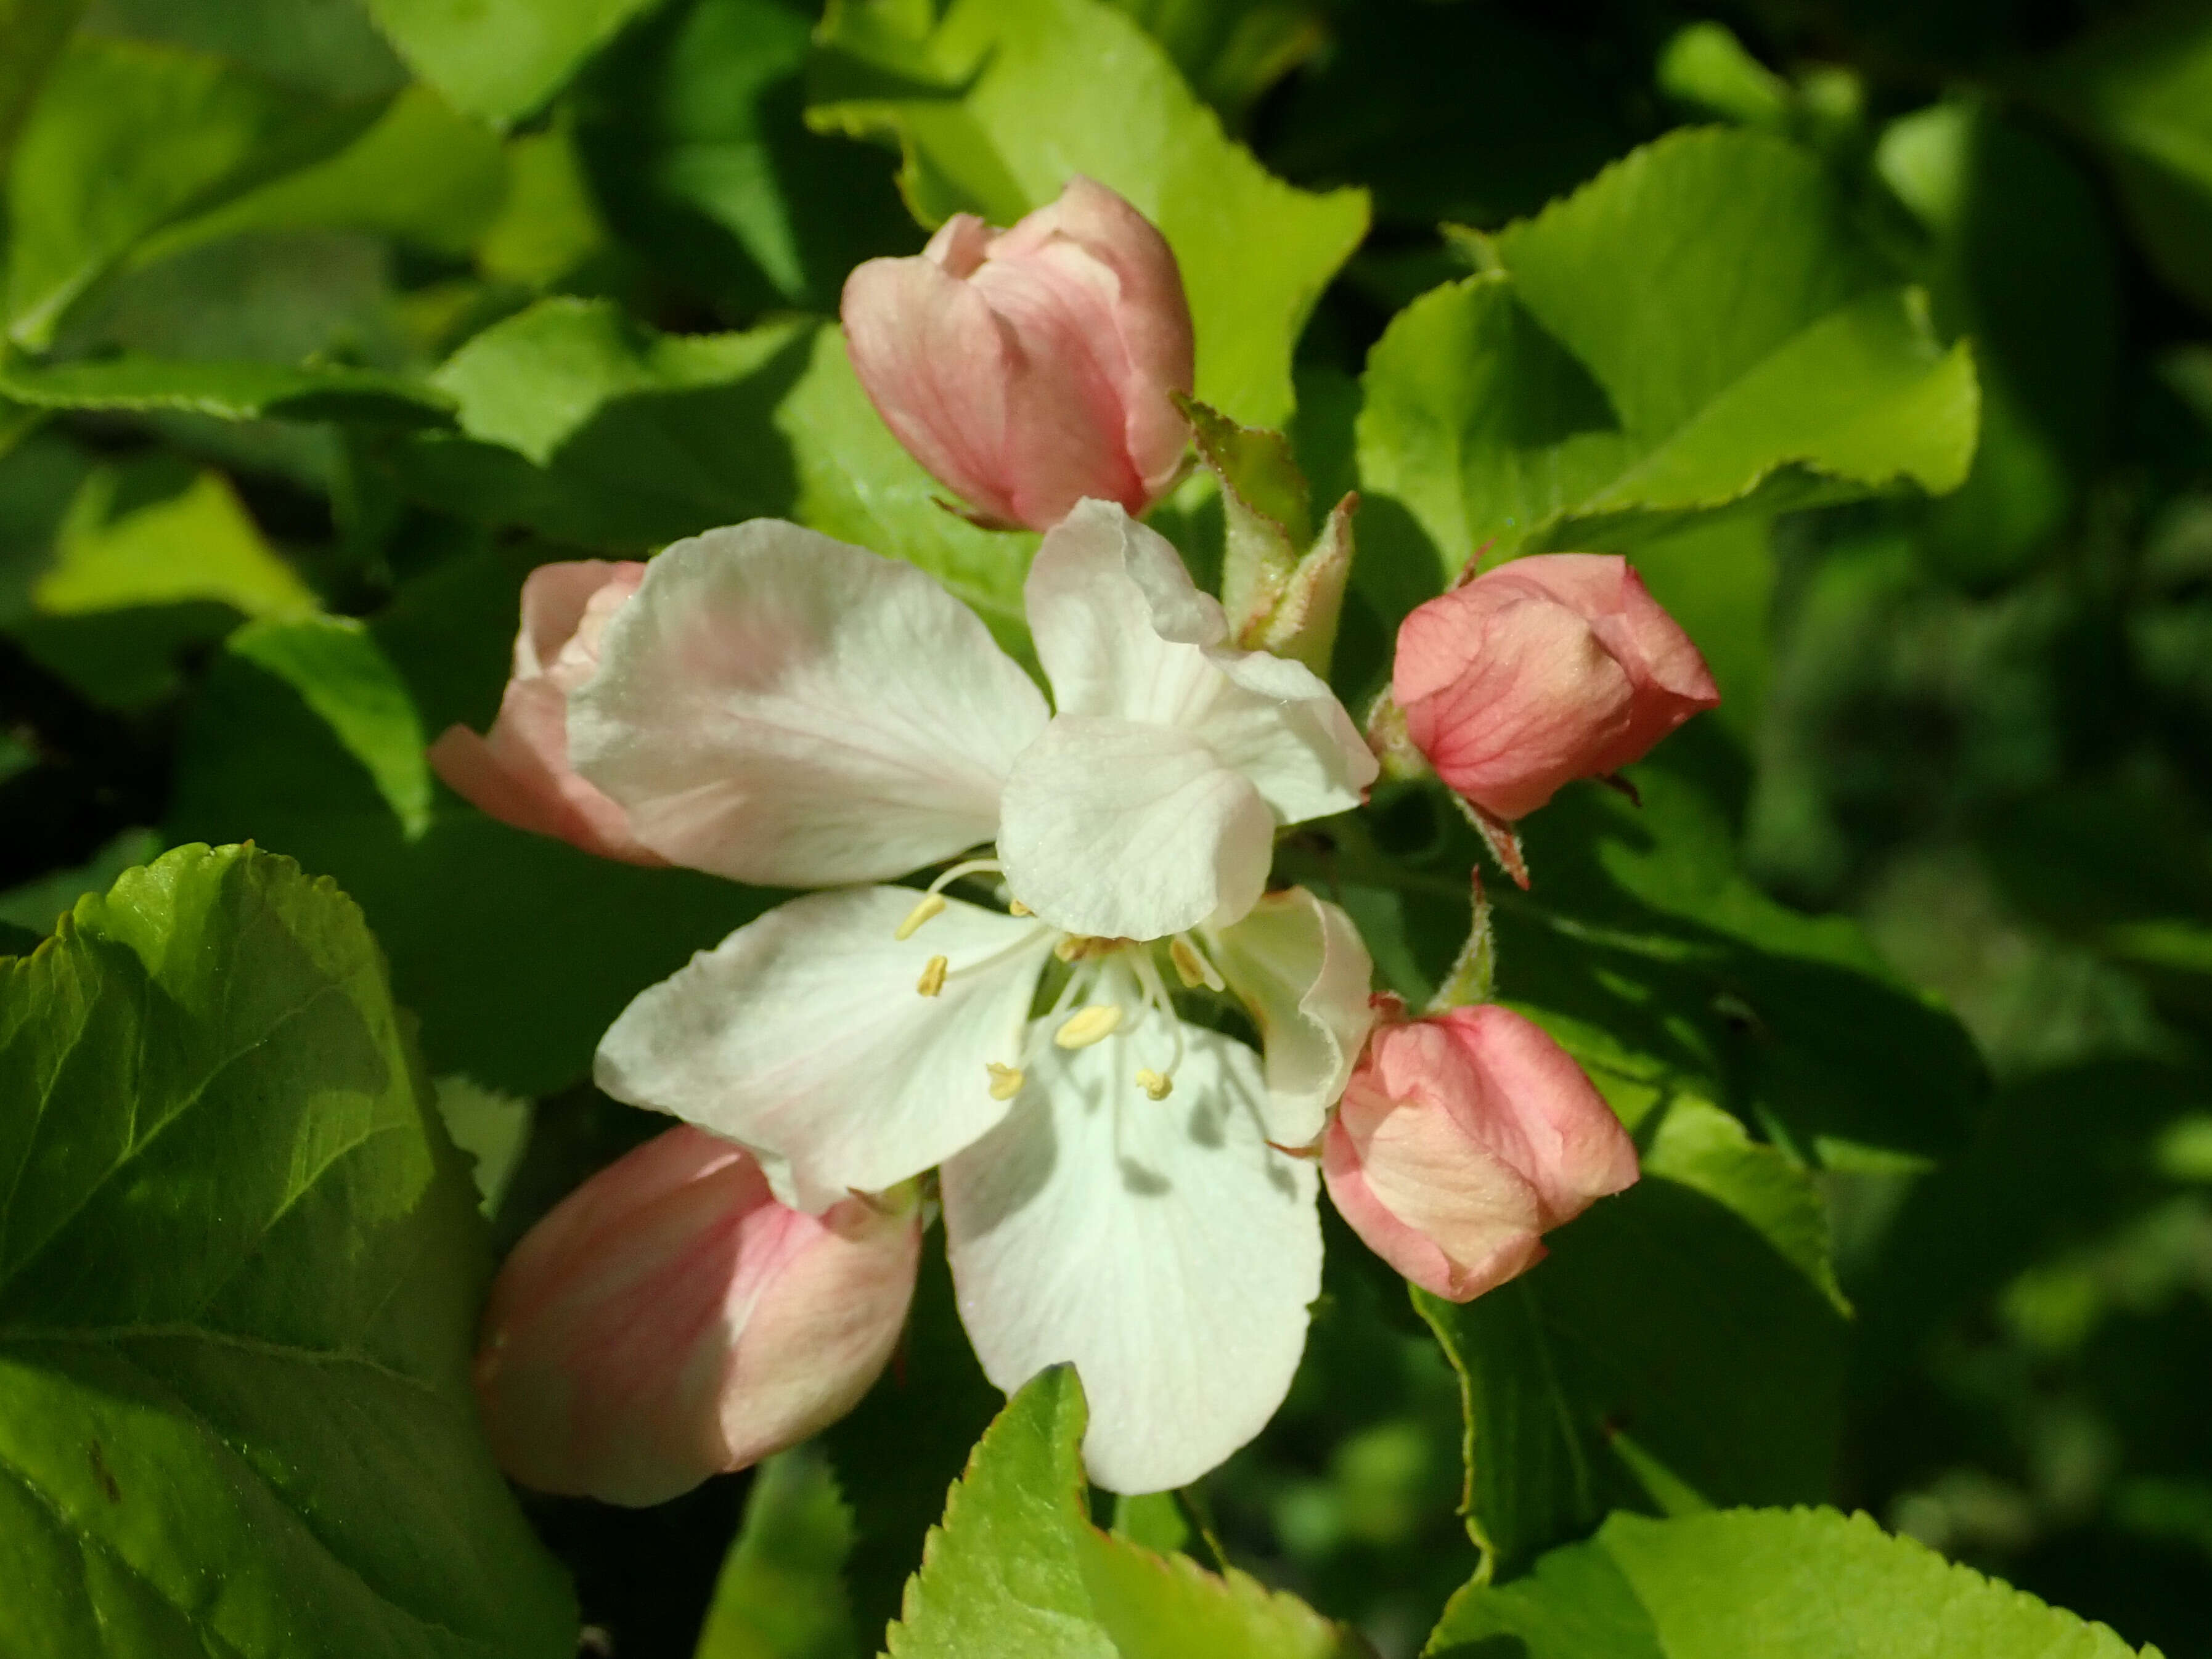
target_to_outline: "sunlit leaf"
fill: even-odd
[[[719,1576],[695,1659],[860,1659],[860,1650],[840,1571],[853,1544],[854,1522],[819,1449],[802,1447],[778,1454],[763,1463],[755,1475],[743,1522]]]
[[[0,969],[0,1188],[7,1196],[0,1254],[0,1531],[9,1555],[12,1638],[43,1656],[292,1655],[307,1627],[319,1653],[555,1659],[573,1650],[574,1624],[561,1576],[529,1534],[477,1429],[467,1370],[486,1260],[466,1176],[439,1127],[388,994],[380,952],[345,896],[282,859],[242,848],[185,848],[90,897],[35,956]]]
[[[1030,1659],[1039,1653],[1113,1659],[1317,1659],[1358,1653],[1358,1642],[1285,1593],[1272,1594],[1242,1571],[1218,1578],[1182,1555],[1162,1556],[1093,1527],[1085,1508],[1085,1483],[1079,1446],[1087,1413],[1074,1370],[1066,1365],[1042,1373],[1016,1395],[978,1445],[966,1473],[948,1496],[944,1522],[932,1533],[899,1620],[887,1633],[890,1659]]]
[[[1408,514],[1445,576],[1486,549],[1496,556],[1559,546],[1623,545],[1757,495],[1764,507],[1795,506],[1911,484],[1938,493],[1957,487],[1974,452],[1977,392],[1967,351],[1938,348],[1918,295],[1890,287],[1816,160],[1782,141],[1740,131],[1687,131],[1646,147],[1563,202],[1478,244],[1493,270],[1432,291],[1401,313],[1370,355],[1358,433],[1362,486]],[[1387,556],[1419,559],[1404,545]]]
[[[420,78],[435,88],[458,108],[501,126],[536,111],[571,77],[586,59],[653,0],[367,0],[368,10]]]
[[[1942,1558],[1915,1541],[1885,1534],[1869,1516],[1802,1509],[1747,1510],[1654,1521],[1625,1514],[1609,1520],[1594,1540],[1548,1554],[1530,1575],[1504,1585],[1472,1585],[1453,1601],[1425,1650],[1435,1659],[1469,1659],[1510,1653],[1532,1659],[1726,1659],[1788,1653],[1794,1659],[1850,1659],[1878,1652],[1887,1659],[2132,1659],[2135,1650],[2104,1626],[2092,1624]]]
[[[432,386],[404,377],[370,370],[246,362],[169,361],[128,356],[44,367],[0,363],[0,395],[30,408],[145,412],[171,410],[235,421],[269,418],[308,421],[349,419],[379,424],[441,424],[448,419],[449,401]]]

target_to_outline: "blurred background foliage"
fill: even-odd
[[[1638,562],[1710,652],[1729,699],[1678,763],[1716,778],[1744,871],[1784,905],[1857,916],[1892,968],[1958,1012],[1995,1081],[1965,1152],[1932,1175],[1859,1167],[1823,1174],[1838,1287],[1853,1308],[1837,1498],[2179,1659],[2212,1645],[2212,7],[2084,0],[1121,0],[1219,117],[1280,178],[1372,192],[1373,230],[1322,297],[1296,355],[1297,442],[1323,501],[1352,483],[1356,380],[1394,313],[1494,256],[1494,233],[1674,126],[1713,124],[1774,134],[1814,159],[1895,280],[1923,284],[1942,340],[1969,339],[1983,392],[1982,440],[1964,488],[1942,498],[1755,512],[1648,544]],[[462,52],[404,0],[0,0],[0,155],[11,165],[0,455],[0,925],[20,949],[75,896],[169,842],[252,837],[338,879],[366,908],[433,1060],[472,1078],[447,1090],[501,1242],[653,1126],[581,1083],[595,1036],[630,994],[753,913],[765,897],[703,878],[612,866],[486,821],[441,791],[421,762],[425,739],[496,707],[521,576],[544,559],[651,543],[793,501],[868,540],[913,506],[837,497],[840,456],[810,446],[802,381],[851,264],[922,243],[900,196],[943,188],[930,164],[852,137],[914,89],[847,13],[826,30],[808,0],[562,0],[514,52]],[[1147,1542],[1212,1547],[1407,1654],[1476,1561],[1459,1519],[1459,1383],[1396,1279],[1341,1238],[1300,1382],[1264,1437],[1206,1483],[1202,1504],[1125,1503],[1109,1518]],[[813,1451],[639,1515],[544,1500],[532,1512],[621,1653],[687,1653],[722,1580],[706,1652],[756,1653],[742,1608],[815,1598],[827,1612],[776,1651],[837,1654],[888,1612],[945,1488],[995,1406],[931,1283],[904,1363],[944,1403],[925,1425],[877,1399]],[[937,570],[987,605],[999,580],[917,487]],[[856,1547],[824,1472],[882,1468],[896,1444],[900,1482],[865,1488]],[[519,387],[492,372],[524,327],[558,333],[542,379]],[[1353,615],[1340,679],[1375,673],[1388,634]],[[820,1567],[853,1547],[848,1607]],[[927,28],[927,0],[878,8]]]

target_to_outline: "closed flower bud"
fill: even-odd
[[[1437,1295],[1462,1303],[1496,1287],[1542,1259],[1541,1234],[1571,1219],[1597,1197],[1625,1189],[1639,1177],[1634,1147],[1620,1123],[1572,1060],[1534,1023],[1499,1006],[1482,1005],[1378,1027],[1370,1037],[1323,1142],[1323,1173],[1334,1204],[1362,1239],[1407,1279]]]
[[[757,1161],[742,1149],[687,1126],[667,1131],[594,1176],[548,1213],[508,1257],[493,1288],[474,1376],[485,1424],[501,1467],[526,1486],[635,1505],[655,1504],[805,1439],[849,1411],[878,1376],[896,1344],[915,1282],[922,1224],[911,1194],[842,1200],[817,1217],[778,1203]]]
[[[1003,233],[964,213],[948,220],[919,257],[869,260],[850,274],[841,307],[852,367],[890,428],[931,474],[963,497],[984,522],[1048,530],[1086,496],[1115,502],[1139,514],[1176,481],[1188,433],[1170,396],[1193,389],[1194,341],[1188,309],[1175,258],[1158,231],[1115,192],[1079,176],[1053,202]]]
[[[513,673],[491,731],[482,737],[459,724],[449,728],[429,749],[428,760],[444,782],[489,815],[518,828],[560,839],[603,857],[650,866],[664,862],[633,839],[622,808],[568,768],[566,709],[569,695],[590,679],[598,665],[599,639],[608,619],[635,592],[644,576],[643,563],[580,561],[544,565],[532,572],[522,587],[520,629],[514,648]]]
[[[1718,703],[1719,693],[1697,647],[1620,556],[1559,554],[1530,556],[1505,564],[1413,611],[1400,629],[1391,688],[1411,741],[1446,784],[1481,810],[1508,823],[1540,807],[1570,780],[1611,774],[1636,761],[1693,714]]]

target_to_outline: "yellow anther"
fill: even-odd
[[[986,1066],[991,1079],[988,1091],[992,1098],[1000,1101],[1011,1100],[1022,1091],[1025,1080],[1024,1073],[1018,1068],[991,1062]]]
[[[1088,941],[1082,936],[1070,934],[1063,936],[1054,945],[1053,954],[1062,963],[1072,963],[1084,950]]]
[[[1010,899],[1008,907],[1010,915],[1017,918],[1031,916],[1034,913],[1030,908],[1018,899]]]
[[[1091,1046],[1111,1035],[1123,1021],[1123,1009],[1116,1003],[1085,1006],[1067,1018],[1055,1033],[1054,1040],[1057,1047],[1072,1050]]]
[[[926,923],[947,908],[946,901],[939,895],[930,893],[923,896],[896,930],[895,938],[902,942],[908,939]]]
[[[1224,990],[1224,981],[1217,970],[1182,935],[1177,935],[1170,941],[1169,956],[1184,988],[1194,989],[1202,986],[1217,992]]]
[[[1140,1070],[1136,1075],[1137,1083],[1149,1098],[1156,1102],[1162,1101],[1168,1097],[1172,1089],[1172,1080],[1170,1077],[1148,1068]]]
[[[945,983],[949,965],[948,958],[943,955],[935,955],[929,958],[917,982],[916,990],[924,997],[934,997],[939,994]]]

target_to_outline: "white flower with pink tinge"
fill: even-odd
[[[598,673],[570,697],[569,751],[577,772],[622,807],[637,842],[669,861],[764,885],[840,887],[785,902],[635,1000],[601,1042],[598,1080],[617,1097],[674,1114],[753,1151],[783,1202],[812,1212],[938,1168],[961,1313],[988,1375],[1009,1392],[1049,1364],[1074,1362],[1093,1406],[1085,1451],[1094,1480],[1124,1492],[1183,1485],[1252,1437],[1279,1404],[1300,1353],[1321,1260],[1314,1169],[1282,1151],[1316,1139],[1365,1036],[1370,963],[1347,917],[1306,892],[1264,894],[1277,829],[1356,805],[1376,764],[1336,698],[1304,665],[1230,646],[1221,606],[1194,586],[1171,546],[1113,504],[1086,500],[1044,539],[1025,585],[1027,616],[1055,708],[969,611],[922,572],[781,522],[757,521],[671,547],[604,629]],[[1176,978],[1242,997],[1266,1039],[1265,1054],[1177,1018],[1168,988]],[[957,859],[927,893],[878,882]],[[963,878],[1001,892],[1005,912],[951,895]],[[1032,1017],[1048,969],[1060,978],[1052,1006]]]

